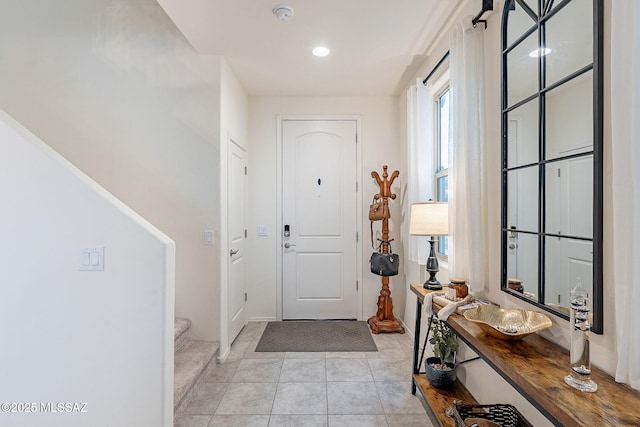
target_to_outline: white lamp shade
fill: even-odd
[[[424,202],[411,205],[409,234],[413,235],[430,236],[444,236],[448,235],[448,204],[445,202]]]

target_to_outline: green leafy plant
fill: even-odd
[[[449,363],[453,364],[455,360],[455,355],[459,344],[456,336],[452,329],[444,322],[434,317],[432,325],[432,336],[429,340],[429,342],[432,346],[434,356],[440,359],[440,366],[434,366],[438,369],[445,370],[450,369],[445,363]]]

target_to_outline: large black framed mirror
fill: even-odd
[[[592,332],[603,333],[603,225],[603,114],[602,110],[603,0],[505,0],[502,18],[502,175],[501,286],[502,290],[559,316],[569,319],[569,293],[579,279],[592,296]]]

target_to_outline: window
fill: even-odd
[[[434,98],[435,104],[435,124],[434,128],[435,136],[436,163],[434,168],[435,172],[435,191],[436,201],[448,202],[448,179],[449,157],[449,149],[451,141],[451,92],[447,81],[443,88],[437,92]],[[448,257],[448,236],[439,236],[438,241],[437,252],[440,257]]]

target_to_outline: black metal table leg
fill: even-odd
[[[420,340],[421,321],[422,307],[423,303],[417,298],[416,313],[416,317],[414,333],[413,366],[413,373],[414,375],[419,373],[419,367],[418,356]],[[415,381],[412,377],[412,382],[411,391],[414,396],[417,390]]]

